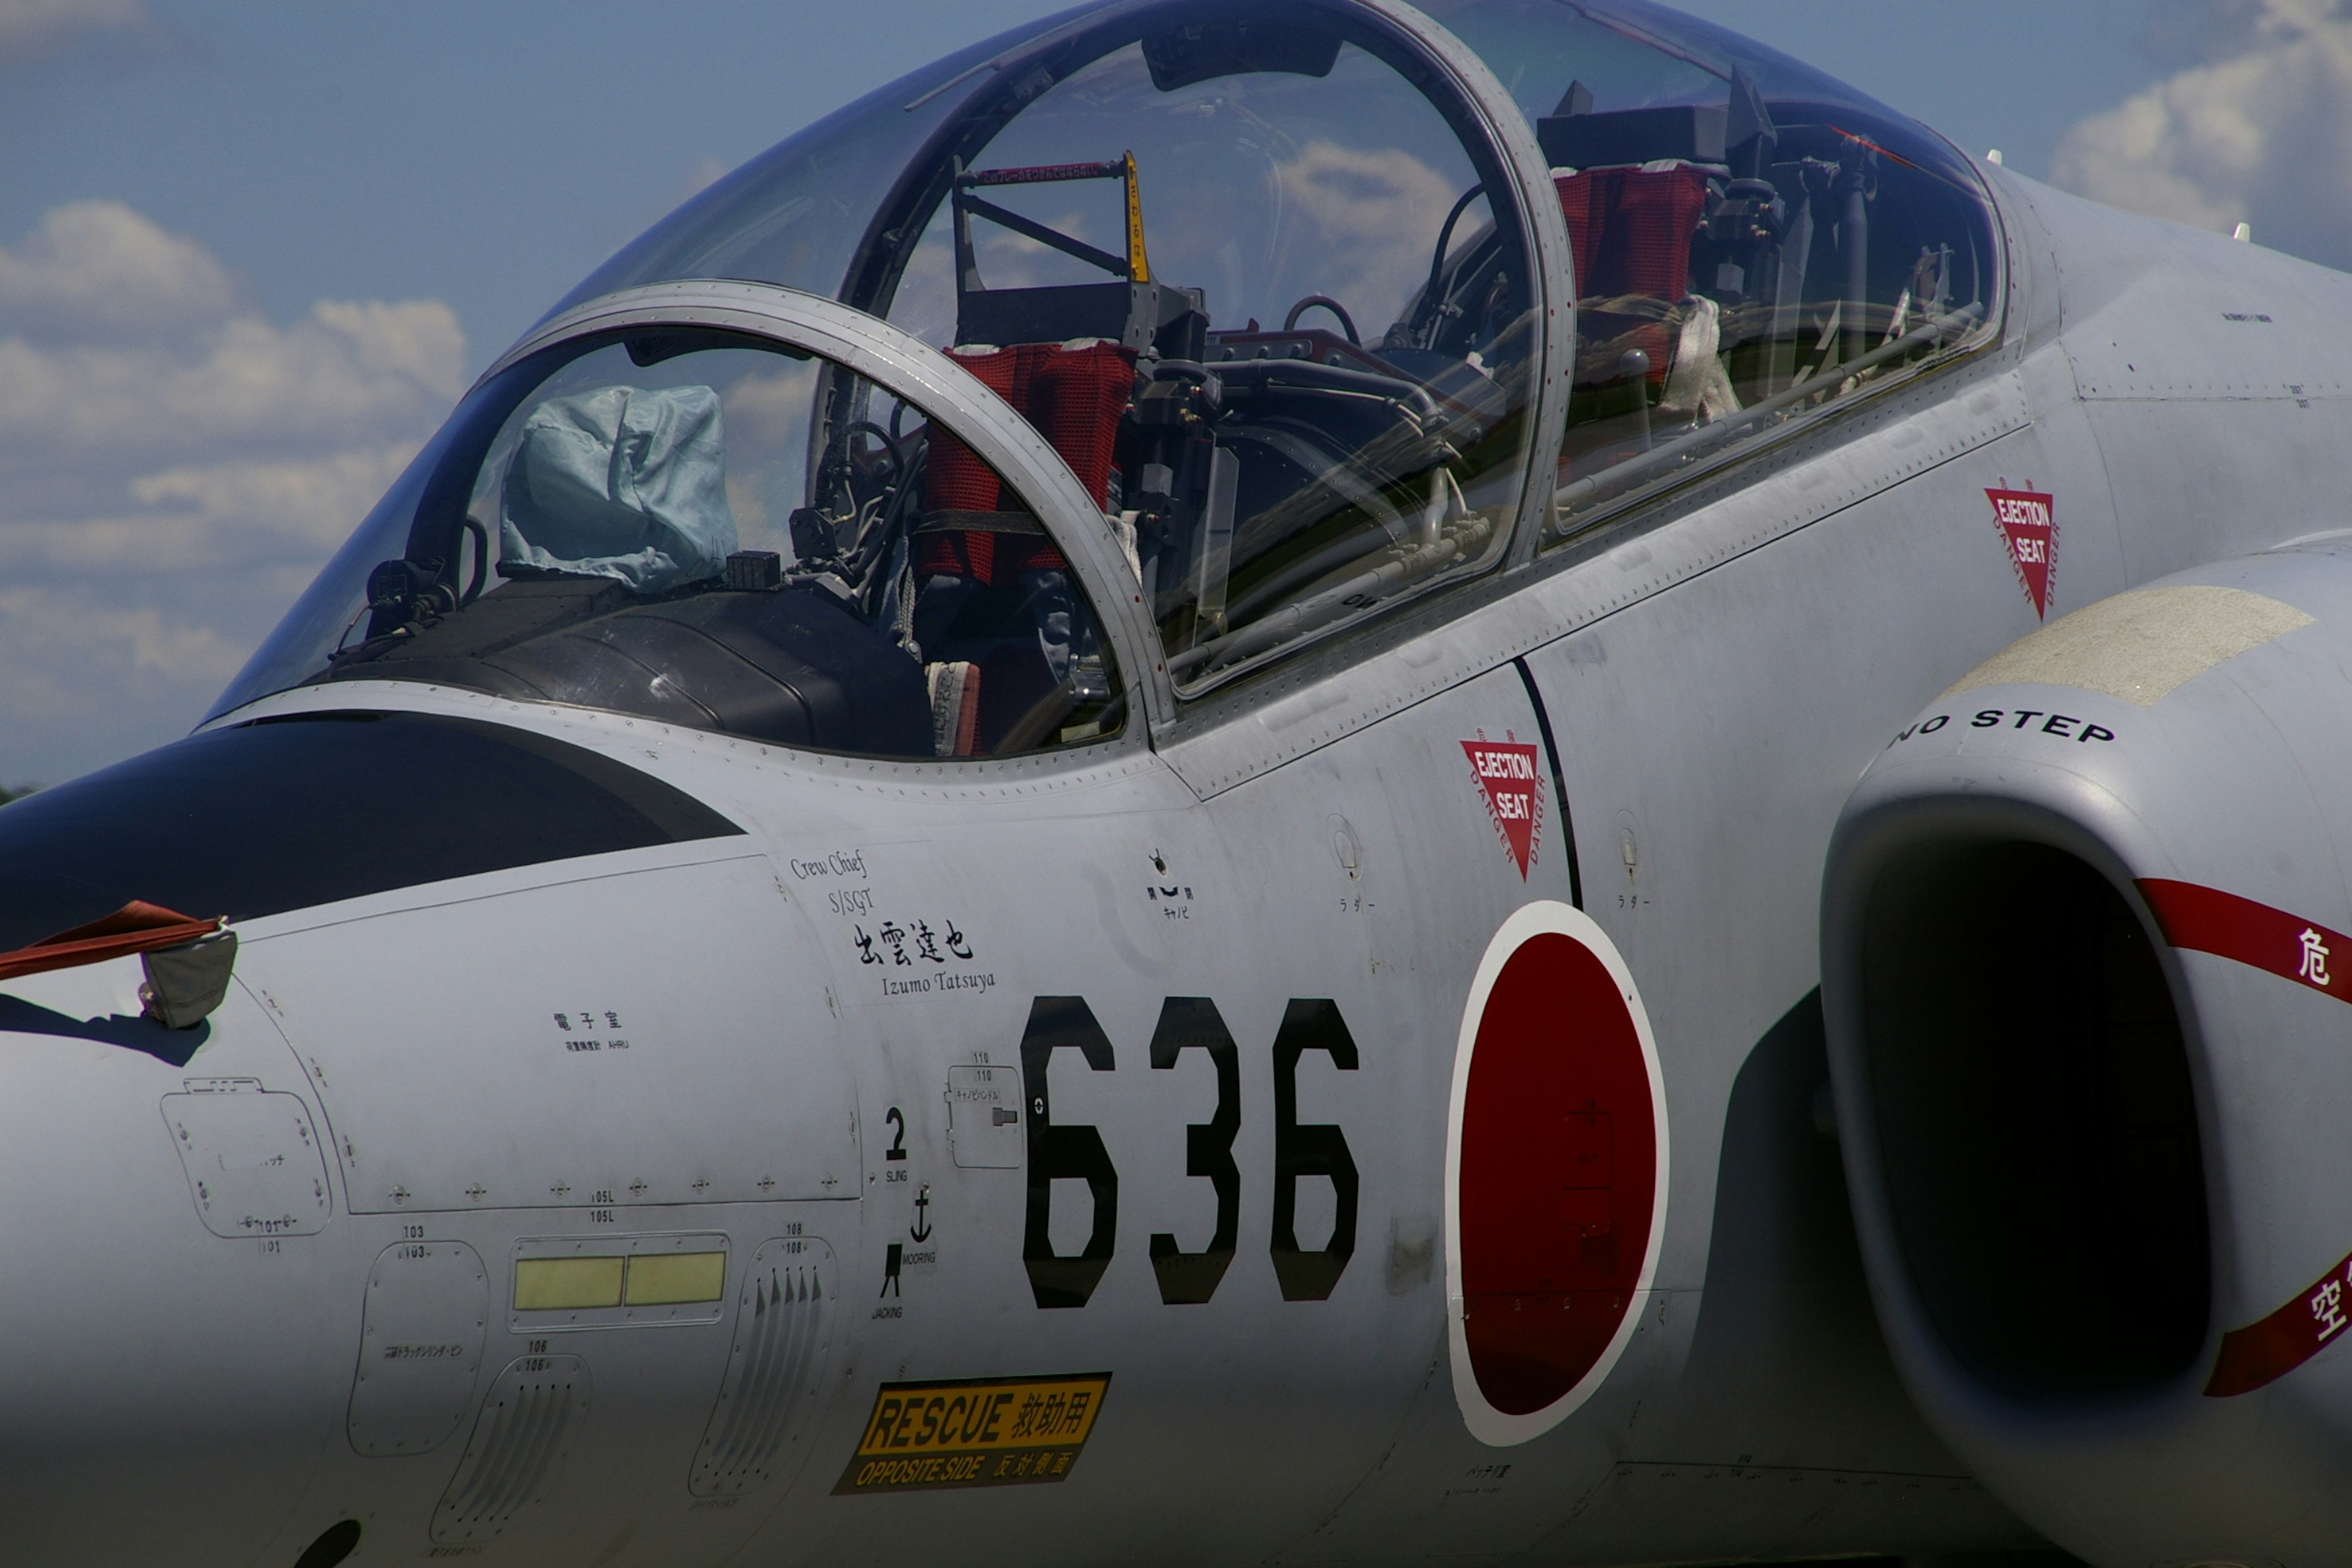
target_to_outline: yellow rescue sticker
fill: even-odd
[[[1076,1462],[1100,1410],[1111,1376],[1109,1373],[1020,1378],[883,1384],[856,1453],[834,1490],[835,1495],[1049,1482],[1063,1480]]]

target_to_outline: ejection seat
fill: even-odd
[[[1120,423],[1135,396],[1139,354],[1200,319],[1200,296],[1153,282],[1144,251],[1134,161],[1130,154],[1116,162],[955,173],[950,193],[958,323],[950,356],[1023,415],[1055,447],[1098,507],[1116,515],[1123,487],[1114,467]],[[915,641],[922,650],[942,755],[1019,750],[1017,731],[1056,689],[1098,678],[1099,664],[1075,637],[1068,564],[1034,518],[1005,495],[996,476],[957,439],[942,432],[931,436],[916,548]],[[1115,177],[1126,183],[1127,255],[1097,249],[979,196],[982,188]],[[1108,283],[990,289],[980,279],[970,228],[977,216],[1113,275]]]
[[[1717,353],[1721,337],[1721,305],[1710,294],[1741,280],[1693,278],[1694,246],[1726,204],[1754,199],[1755,170],[1769,157],[1774,133],[1759,98],[1742,79],[1726,106],[1677,106],[1595,113],[1591,90],[1572,83],[1555,114],[1538,120],[1538,130],[1570,236],[1578,294],[1577,403],[1602,418],[1633,415],[1631,437],[1636,447],[1649,445],[1652,407],[1669,418],[1718,417],[1739,407]],[[1734,164],[1749,165],[1749,178],[1734,179]]]

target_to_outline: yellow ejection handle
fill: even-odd
[[[1140,207],[1137,164],[1131,150],[1123,154],[1123,166],[1126,197],[1128,261],[1130,279],[1138,284],[1150,281]]]

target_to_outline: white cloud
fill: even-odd
[[[31,717],[70,717],[87,710],[88,697],[79,688],[92,660],[113,677],[152,675],[216,689],[239,668],[247,651],[215,628],[170,616],[151,606],[117,607],[89,597],[26,588],[0,590],[0,660],[6,664],[20,694],[30,699]]]
[[[86,34],[132,28],[145,25],[150,18],[141,0],[0,0],[0,65],[33,58],[53,52]]]
[[[0,575],[12,582],[33,577],[50,584],[152,576],[158,574],[215,572],[236,556],[250,556],[255,541],[236,529],[215,527],[215,520],[200,515],[132,512],[99,517],[0,521]]]
[[[1457,187],[1436,169],[1402,148],[1359,149],[1317,138],[1276,167],[1282,192],[1308,226],[1306,237],[1328,261],[1327,291],[1356,305],[1364,331],[1378,331],[1384,315],[1400,310],[1426,279],[1428,241],[1457,194]]]
[[[712,184],[730,172],[730,165],[713,155],[704,155],[682,180],[675,195],[674,205],[681,204]]]
[[[0,664],[10,675],[0,706],[0,774],[12,784],[53,784],[178,737],[240,666],[247,651],[242,637],[171,606],[125,602],[103,583],[0,588]]]
[[[453,311],[439,300],[410,300],[391,305],[378,300],[352,303],[322,301],[313,308],[317,321],[349,339],[362,366],[372,374],[404,375],[441,399],[452,402],[464,391],[465,337]]]
[[[168,455],[210,453],[229,446],[315,451],[320,443],[366,440],[430,424],[463,388],[464,337],[452,311],[438,300],[396,304],[320,302],[307,319],[283,328],[257,315],[236,315],[183,342],[45,345],[20,337],[0,338],[0,427],[11,444],[0,447],[0,476],[16,468],[104,456],[135,461]]]
[[[52,210],[23,242],[0,250],[0,777],[52,782],[184,733],[306,582],[390,485],[464,389],[466,342],[456,315],[439,300],[321,301],[289,324],[241,306],[228,272],[206,247],[115,202],[83,202]]]
[[[276,538],[328,552],[339,545],[413,458],[421,443],[406,439],[383,446],[349,449],[313,459],[251,460],[176,468],[134,479],[131,496],[142,505],[180,510],[203,521],[270,531]]]
[[[121,202],[90,199],[52,209],[22,246],[0,249],[0,328],[41,342],[134,337],[186,329],[225,319],[235,305],[235,291],[226,270],[205,247],[184,237],[172,235]]]
[[[239,306],[227,269],[196,239],[169,232],[120,202],[85,200],[52,210],[20,245],[0,248],[0,479],[106,458],[120,466],[205,457],[239,447],[315,454],[323,444],[376,443],[426,428],[464,389],[465,338],[454,313],[440,300],[317,302],[305,319],[282,326]]]
[[[2352,6],[2340,0],[2160,0],[2151,15],[2148,44],[2160,58],[2181,68],[2117,107],[2084,120],[2064,137],[2053,161],[2053,182],[2094,199],[2219,231],[2248,220],[2259,242],[2336,267],[2352,266]]]

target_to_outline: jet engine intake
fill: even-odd
[[[2334,1342],[2352,1319],[2352,938],[2344,847],[2352,830],[2352,538],[2337,537],[2182,574],[2067,616],[1979,667],[1900,730],[1850,797],[1831,846],[1822,891],[1823,994],[1842,1142],[1874,1294],[1896,1363],[1931,1423],[2006,1501],[2066,1549],[2101,1564],[2344,1563],[2352,1535],[2352,1354]]]

